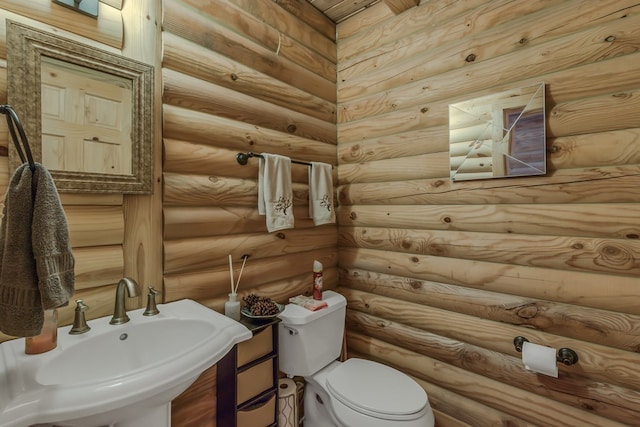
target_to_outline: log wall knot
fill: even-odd
[[[612,35],[609,36],[604,39],[605,42],[612,42],[616,40],[616,37]]]
[[[538,315],[539,309],[536,303],[529,303],[514,308],[513,310],[516,315],[521,318],[526,319],[530,319],[534,318]]]
[[[518,42],[518,44],[522,45],[526,45],[528,43],[528,39],[524,37],[522,37]]]
[[[554,154],[558,153],[562,151],[562,147],[560,145],[554,144],[549,148],[548,152],[552,154]]]
[[[448,223],[448,224],[452,223],[452,218],[448,216],[447,216],[443,218],[443,222]]]
[[[462,352],[462,358],[464,361],[473,363],[482,362],[485,358],[484,356],[477,351],[472,350],[468,349],[463,349]]]
[[[297,126],[293,124],[289,124],[291,125],[288,125],[286,129],[287,129],[288,132],[293,133],[297,130]]]
[[[466,62],[470,63],[475,61],[477,57],[475,54],[472,53],[468,55],[467,56],[465,59]]]
[[[352,221],[353,220],[357,219],[357,213],[353,211],[351,213],[350,211],[349,217]]]
[[[441,256],[447,256],[448,253],[446,247],[440,244],[436,243],[429,243],[427,253],[434,255]]]
[[[417,280],[409,280],[409,286],[413,289],[421,289],[422,287],[422,282]]]
[[[625,248],[609,242],[598,248],[598,255],[594,260],[597,265],[605,266],[628,270],[635,267],[635,260],[632,254]]]
[[[403,239],[401,243],[402,248],[406,249],[410,249],[413,243],[411,238],[409,237],[407,237]]]
[[[234,81],[238,80],[238,78],[239,78],[237,74],[233,73],[231,73],[230,76],[231,80]]]
[[[640,236],[638,234],[634,233],[629,233],[625,235],[626,238],[631,239],[638,239]]]

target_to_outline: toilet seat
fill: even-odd
[[[326,378],[326,387],[330,394],[341,403],[355,411],[376,418],[397,421],[408,421],[424,415],[424,410],[428,403],[427,395],[423,389],[412,379],[403,373],[395,369],[379,363],[363,359],[351,358],[336,367]]]

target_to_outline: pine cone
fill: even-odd
[[[279,309],[277,305],[271,298],[258,296],[255,294],[250,294],[243,298],[249,311],[252,316],[268,316],[275,315],[279,313]]]

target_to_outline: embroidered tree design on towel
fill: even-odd
[[[267,231],[271,232],[294,227],[293,196],[291,180],[291,161],[288,157],[266,153],[262,153],[259,164],[258,185],[258,211],[260,215],[266,215],[266,221]]]
[[[332,165],[319,162],[311,162],[311,166],[309,170],[309,209],[310,217],[313,219],[314,225],[319,225],[335,223],[335,212],[332,208],[334,201],[333,194]]]
[[[325,194],[322,198],[320,204],[320,206],[327,209],[327,211],[331,212],[332,204],[331,200],[329,196],[330,195]]]
[[[281,196],[274,205],[274,210],[277,212],[281,212],[285,215],[288,215],[287,210],[289,208],[292,206],[292,200]]]

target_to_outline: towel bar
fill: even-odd
[[[248,159],[253,157],[264,158],[262,154],[250,152],[246,152],[248,153],[237,153],[236,157],[237,162],[241,165],[245,165],[248,163]],[[309,162],[297,160],[292,159],[291,162],[297,164],[305,165],[308,166],[313,165]]]

